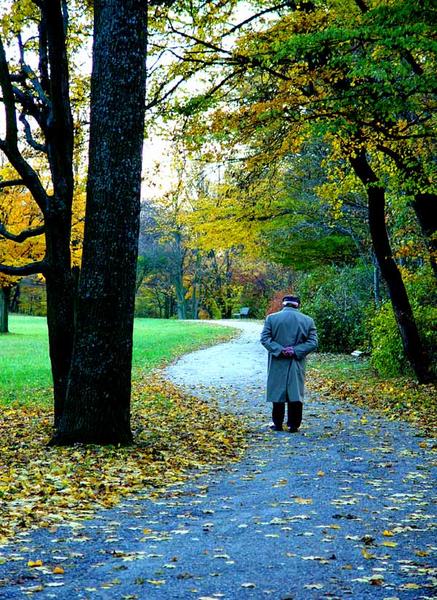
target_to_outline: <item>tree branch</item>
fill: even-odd
[[[17,147],[17,126],[15,110],[15,100],[5,53],[4,46],[0,37],[0,86],[2,90],[6,121],[6,131],[5,140],[8,145]]]
[[[233,53],[233,52],[224,48],[211,43],[176,29],[170,22],[169,26],[174,33],[212,50],[213,50],[221,54],[225,54],[241,65],[248,65],[260,67],[265,71],[276,77],[285,81],[290,81],[291,78],[262,64],[262,61],[254,57],[249,57]]]
[[[233,33],[242,27],[248,24],[254,20],[270,12],[276,11],[285,8],[290,7],[290,3],[291,2],[287,1],[275,6],[269,7],[251,16],[231,27],[222,37],[223,38]]]
[[[19,118],[20,122],[22,122],[24,127],[26,139],[27,143],[33,148],[37,151],[47,153],[47,149],[46,145],[38,142],[33,138],[30,125],[29,124],[24,113],[22,113]]]
[[[27,65],[23,64],[22,67],[23,72],[30,81],[33,87],[42,103],[48,107],[52,106],[50,100],[44,91],[41,84],[36,75],[31,68]]]
[[[0,140],[0,149],[4,152],[11,163],[22,179],[24,184],[29,190],[43,213],[47,210],[48,196],[37,174],[27,161],[23,157],[18,148],[17,125],[16,119],[14,91],[10,79],[10,75],[3,44],[0,38],[0,86],[2,90],[6,116],[6,136],[4,140]]]
[[[28,239],[32,237],[36,237],[45,233],[45,229],[44,225],[35,228],[29,229],[24,230],[18,234],[13,234],[6,230],[5,226],[0,222],[0,235],[6,239],[13,241],[17,243],[22,243]]]
[[[16,179],[12,180],[0,181],[0,189],[8,187],[18,186],[20,185],[24,185],[24,181],[21,179]]]
[[[8,265],[0,264],[0,273],[12,276],[25,276],[37,274],[43,274],[47,271],[48,265],[45,260],[44,260],[17,267]]]

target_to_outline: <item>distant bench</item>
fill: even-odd
[[[246,318],[248,317],[250,312],[250,308],[248,307],[242,307],[244,308],[240,308],[239,312],[233,314],[233,317],[240,318]]]

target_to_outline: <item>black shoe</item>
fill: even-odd
[[[283,426],[279,427],[273,423],[269,425],[269,429],[273,431],[283,431]]]
[[[298,428],[294,427],[292,427],[288,426],[287,429],[289,433],[296,433],[300,430]]]

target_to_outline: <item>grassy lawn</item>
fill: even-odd
[[[47,328],[46,319],[41,317],[10,315],[10,334],[0,336],[0,405],[14,401],[26,401],[51,402],[50,388],[52,384],[48,351]],[[172,360],[178,356],[193,349],[233,335],[229,328],[213,325],[151,319],[135,319],[133,363],[134,367],[134,377]]]

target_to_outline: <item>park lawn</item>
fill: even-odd
[[[370,359],[366,357],[356,358],[348,355],[338,354],[316,353],[309,357],[307,376],[307,388],[318,394],[324,399],[341,400],[352,403],[367,409],[374,409],[382,413],[389,419],[402,419],[414,424],[423,433],[432,437],[437,437],[437,389],[434,384],[420,385],[409,377],[382,378],[371,367]]]
[[[24,402],[51,403],[51,389],[52,385],[48,350],[47,325],[45,318],[19,315],[10,315],[10,334],[0,336],[0,406],[15,401]],[[234,333],[232,329],[223,326],[171,320],[145,319],[136,319],[134,328],[133,373],[135,379],[193,349],[232,337]]]

